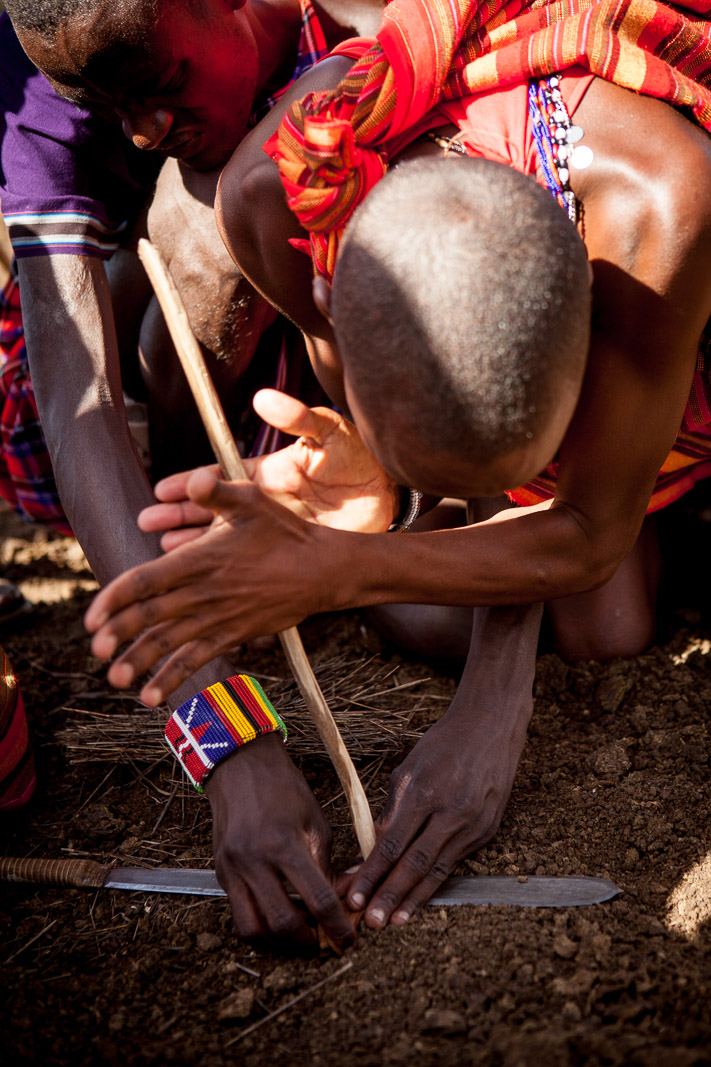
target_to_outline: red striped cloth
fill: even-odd
[[[278,164],[289,204],[309,234],[315,270],[330,278],[334,269],[339,237],[352,212],[387,169],[387,140],[414,125],[440,98],[453,99],[526,78],[544,76],[578,63],[607,80],[686,108],[703,127],[711,131],[711,25],[708,20],[711,0],[687,0],[686,5],[673,7],[655,0],[561,0],[555,3],[520,0],[390,0],[379,36],[335,91],[311,94],[294,105],[265,149]],[[347,41],[334,52],[349,49]]]
[[[711,324],[709,322],[701,338],[697,358],[697,365],[682,425],[673,447],[659,472],[648,508],[647,513],[660,510],[680,498],[702,479],[711,477]],[[513,501],[522,506],[532,505],[551,498],[555,495],[558,464],[554,461],[534,480],[507,494]]]
[[[35,789],[36,779],[33,755],[30,745],[23,701],[15,676],[4,650],[0,649],[0,666],[2,670],[0,677],[0,813],[15,810],[29,801]]]

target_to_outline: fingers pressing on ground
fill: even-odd
[[[302,863],[296,854],[296,863],[288,861],[284,863],[284,870],[291,883],[301,896],[309,912],[321,927],[328,941],[339,955],[355,941],[355,929],[333,885],[318,867]]]
[[[351,908],[365,908],[365,920],[368,927],[379,928],[391,921],[396,924],[406,923],[417,908],[425,903],[439,886],[444,882],[460,858],[459,834],[443,821],[433,817],[421,832],[411,840],[392,826],[382,833],[371,856],[362,866],[348,893],[347,899]]]

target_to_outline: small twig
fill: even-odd
[[[23,946],[7,959],[6,963],[9,963],[13,960],[20,954],[28,948],[59,921],[55,919],[43,928],[40,932],[35,935]]]
[[[86,672],[68,672],[58,671],[46,668],[42,664],[35,660],[27,660],[34,669],[57,678],[77,678],[90,679],[92,676]]]
[[[95,795],[96,795],[116,769],[116,765],[113,765],[96,788],[82,804],[74,814],[74,818],[84,809]]]
[[[114,690],[107,691],[103,690],[99,691],[92,690],[90,691],[83,691],[73,694],[73,699],[100,700],[132,701],[137,705],[140,710],[145,710],[145,707],[136,694],[122,694],[118,693]],[[86,709],[72,708],[63,705],[65,710],[81,712]],[[107,713],[106,718],[111,717]]]
[[[166,815],[181,785],[179,780],[175,785],[151,831],[154,834],[160,826]]]
[[[248,1027],[226,1043],[224,1047],[228,1048],[235,1044],[263,1025],[292,1007],[300,1001],[330,981],[342,975],[354,965],[349,961],[339,969],[315,984],[269,1014]]]
[[[176,1013],[163,1022],[156,1030],[156,1035],[161,1036],[171,1028],[179,1017],[179,1013]],[[168,947],[174,947],[173,945]]]

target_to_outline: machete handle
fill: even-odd
[[[0,862],[0,881],[49,884],[71,886],[82,888],[101,888],[111,869],[89,859],[44,859],[1,857]]]

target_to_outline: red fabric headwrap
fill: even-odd
[[[391,0],[376,41],[362,41],[363,54],[335,91],[311,94],[295,105],[264,149],[278,163],[289,205],[309,234],[315,271],[332,278],[340,234],[355,208],[387,170],[387,140],[414,125],[441,99],[455,99],[526,78],[544,76],[578,63],[608,81],[688,108],[702,126],[711,132],[711,25],[707,18],[711,0],[687,0],[683,10],[654,0],[559,0],[555,3],[518,0]],[[353,40],[334,50],[353,55]]]

